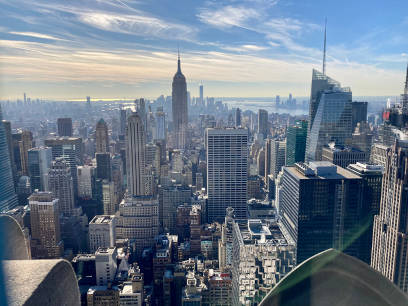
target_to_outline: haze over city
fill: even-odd
[[[328,18],[327,43],[327,75],[334,75],[345,86],[351,86],[355,96],[399,95],[402,82],[394,82],[404,78],[404,64],[407,60],[406,30],[408,23],[406,2],[397,1],[398,9],[386,2],[343,1],[339,4],[325,1],[265,1],[261,0],[221,1],[132,1],[128,0],[82,1],[32,1],[24,0],[8,1],[0,0],[2,12],[0,42],[0,99],[16,99],[26,92],[33,97],[56,99],[77,99],[89,95],[96,98],[132,98],[136,96],[155,97],[168,94],[179,46],[189,89],[195,97],[199,82],[206,85],[206,95],[222,97],[273,97],[277,95],[287,96],[289,92],[296,96],[309,96],[311,68],[321,68],[324,20]]]

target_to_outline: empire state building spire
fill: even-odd
[[[408,62],[407,64],[406,78],[405,85],[405,89],[404,91],[405,95],[408,95]]]
[[[177,73],[181,73],[181,68],[180,57],[180,53],[178,48],[178,66]]]

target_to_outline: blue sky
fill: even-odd
[[[0,9],[3,13],[0,22],[0,99],[13,99],[22,96],[23,91],[32,97],[55,98],[82,98],[87,95],[97,98],[116,98],[155,97],[161,94],[171,95],[171,80],[176,68],[177,46],[179,45],[182,56],[182,69],[187,78],[188,88],[193,96],[198,95],[198,83],[203,82],[206,96],[251,97],[286,95],[290,92],[297,96],[309,96],[312,68],[321,69],[324,22],[326,15],[328,20],[327,39],[327,74],[352,89],[354,95],[397,95],[402,92],[408,49],[408,2],[371,0],[349,1],[295,0],[231,0],[227,1],[163,0],[142,1],[138,0],[35,0],[0,0]]]

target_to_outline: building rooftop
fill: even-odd
[[[89,224],[110,224],[115,217],[114,215],[96,215],[90,222]]]
[[[356,148],[348,146],[338,145],[337,145],[333,143],[329,143],[327,146],[323,147],[323,150],[327,150],[330,151],[334,153],[346,152],[350,153],[351,152],[360,153],[364,153],[364,152]]]
[[[260,244],[281,246],[285,246],[289,245],[288,241],[286,240],[277,223],[275,222],[268,222],[258,219],[248,219],[247,223],[241,222],[236,224],[238,227],[241,234],[242,240],[244,244]]]
[[[141,293],[139,292],[133,292],[132,283],[132,282],[128,281],[130,282],[125,282],[123,283],[123,287],[120,293],[120,295],[138,295]]]
[[[79,254],[73,258],[72,261],[72,262],[89,261],[95,261],[95,255],[93,254]]]
[[[326,161],[313,161],[315,162],[303,163],[297,163],[293,166],[284,167],[286,171],[287,171],[295,177],[299,179],[359,179],[360,177],[350,171],[339,166],[335,165],[330,162]]]
[[[99,247],[95,253],[95,257],[97,255],[113,255],[114,251],[115,253],[116,248],[114,247],[106,248],[100,247],[100,249]]]
[[[107,287],[109,286],[93,286],[89,288],[87,293],[89,294],[93,294],[95,292],[99,291],[114,290],[118,290],[118,287],[117,286],[113,286],[110,288]]]
[[[355,164],[350,164],[347,168],[348,170],[359,173],[360,174],[374,174],[383,173],[384,169],[383,166],[374,164],[362,163],[358,162]]]

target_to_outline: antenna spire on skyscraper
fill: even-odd
[[[402,104],[403,110],[405,114],[408,112],[408,63],[407,61],[407,66],[406,77],[404,89],[404,95],[403,93],[401,97],[402,99]]]
[[[181,72],[180,56],[179,46],[178,44],[178,71],[176,72]]]
[[[405,89],[405,95],[408,95],[408,60],[407,63],[407,67],[406,74]]]
[[[322,71],[323,75],[325,75],[326,65],[326,36],[327,20],[327,16],[325,19],[325,23],[324,38],[324,42],[323,59],[323,64]]]

